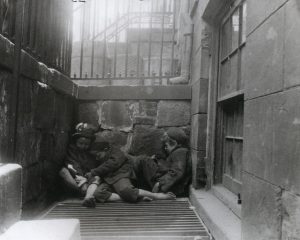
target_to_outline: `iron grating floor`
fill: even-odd
[[[66,201],[56,204],[49,212],[44,215],[43,219],[75,218],[80,220],[80,224],[82,240],[113,240],[117,239],[124,240],[136,240],[134,239],[148,240],[152,239],[156,240],[160,239],[165,240],[207,240],[211,239],[210,235],[200,219],[197,215],[187,199],[180,199],[176,200],[169,200],[146,202],[141,202],[132,204],[121,202],[98,204],[95,209],[83,208],[80,201]]]

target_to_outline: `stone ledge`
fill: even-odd
[[[176,85],[172,86],[88,86],[90,87],[82,86],[78,86],[78,99],[83,100],[191,100],[192,91],[191,90],[191,86],[187,85]]]
[[[16,164],[0,164],[0,233],[9,227],[16,222],[20,220],[21,214],[22,193],[21,192],[21,173],[22,169],[20,165]]]
[[[215,185],[213,186],[212,187],[212,191],[215,196],[220,200],[236,215],[241,219],[241,205],[239,204],[237,204],[238,199],[237,195],[234,194],[230,191],[221,185]]]
[[[39,81],[48,85],[52,87],[56,90],[63,93],[71,96],[76,97],[78,93],[78,86],[71,81],[69,77],[54,69],[48,67],[44,64],[38,61],[28,53],[22,49],[21,56],[21,65],[20,74],[35,81]],[[0,34],[0,56],[1,54],[0,62],[0,66],[4,66],[12,71],[14,62],[14,45],[11,41]]]
[[[24,221],[20,221],[15,224],[7,230],[4,234],[0,236],[0,240],[39,240],[37,239],[46,240],[81,240],[80,231],[80,225],[78,219],[61,219],[57,220],[44,220]]]
[[[195,208],[197,212],[213,236],[215,240],[241,240],[241,220],[225,205],[216,197],[214,195],[211,191],[200,190],[196,190],[192,187],[190,190],[190,200],[192,204]]]

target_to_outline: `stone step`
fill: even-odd
[[[20,221],[16,223],[7,230],[4,234],[0,236],[0,240],[81,240],[79,219],[60,219],[58,220],[42,220],[24,221]]]
[[[190,200],[192,204],[197,212],[201,217],[204,223],[213,236],[215,240],[241,240],[241,220],[227,206],[214,195],[212,191],[198,190],[191,188],[190,191]]]
[[[20,219],[21,215],[21,206],[22,202],[21,185],[21,181],[22,183],[21,177],[22,169],[20,165],[16,164],[0,164],[0,233],[2,232]]]

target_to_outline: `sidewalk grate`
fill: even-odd
[[[143,239],[141,240],[160,239],[167,240],[171,239],[186,240],[209,240],[211,238],[206,228],[193,209],[187,199],[171,200],[145,202],[141,202],[134,204],[120,202],[112,203],[97,204],[96,209],[83,208],[80,201],[67,201],[59,203],[48,212],[43,219],[75,218],[80,220],[81,235],[83,240],[113,240],[117,239],[124,240]]]

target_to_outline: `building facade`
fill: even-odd
[[[207,211],[205,219],[216,239],[298,239],[300,231],[300,206],[299,151],[300,147],[299,138],[299,96],[300,92],[299,63],[299,27],[300,16],[299,12],[300,2],[295,0],[282,1],[220,1],[216,0],[200,1],[190,1],[189,13],[194,27],[191,72],[191,82],[193,91],[192,104],[192,127],[194,135],[191,139],[192,153],[194,168],[194,187],[199,188],[205,182],[206,191],[191,191],[191,198],[198,206],[201,212]],[[233,213],[232,218],[221,221],[213,217],[213,211],[207,212],[210,207]],[[201,197],[208,199],[216,200],[215,204],[208,205]]]

